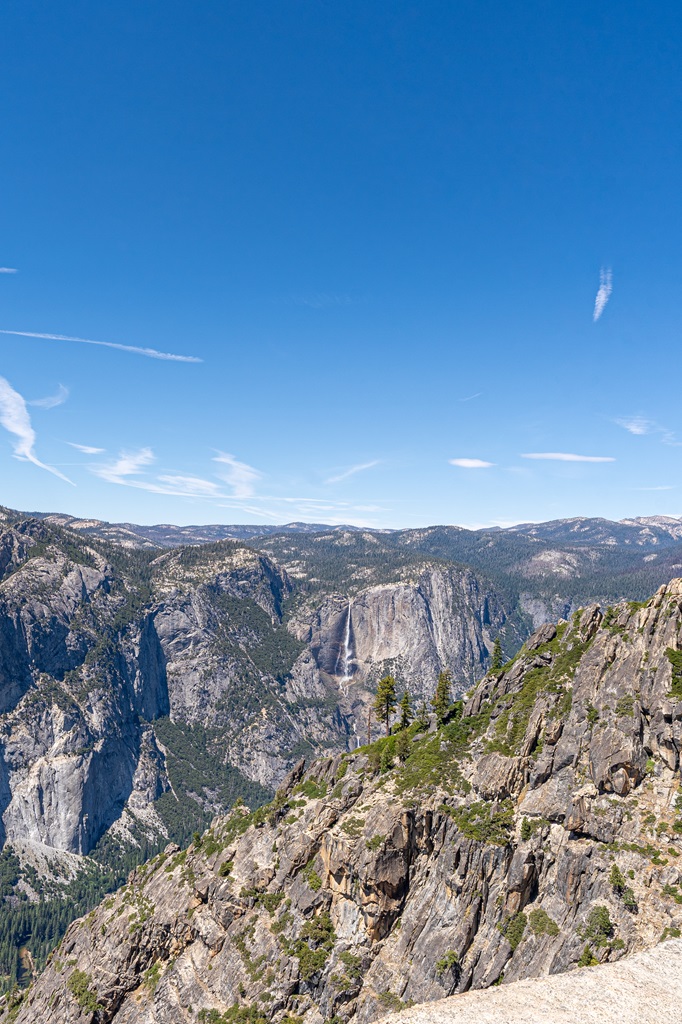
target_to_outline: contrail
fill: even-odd
[[[596,296],[593,314],[593,322],[597,322],[601,316],[612,292],[612,273],[611,269],[600,268],[600,285]]]
[[[188,356],[161,352],[152,348],[140,347],[68,336],[53,334],[8,330],[0,329],[0,334],[59,341],[66,341],[86,344],[114,349],[161,360],[189,363],[202,363],[203,359],[193,356]]]

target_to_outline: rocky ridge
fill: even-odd
[[[576,613],[570,621],[541,627],[503,669],[487,676],[462,703],[454,703],[443,725],[416,723],[405,733],[293,770],[270,805],[253,812],[241,807],[218,819],[184,851],[173,846],[131,875],[126,887],[69,930],[45,972],[15,1011],[17,1024],[33,1021],[162,1024],[199,1020],[217,1024],[368,1021],[405,1005],[619,959],[681,933],[682,915],[680,752],[682,745],[682,580],[674,580],[644,604],[622,604],[603,614],[596,605]]]

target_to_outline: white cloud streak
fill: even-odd
[[[475,399],[483,394],[482,391],[468,396],[458,399],[458,401],[463,402],[467,402]]]
[[[615,461],[614,457],[594,456],[589,456],[570,453],[547,452],[545,453],[526,453],[521,455],[522,458],[536,460],[545,460],[567,462],[606,463],[610,463]]]
[[[147,447],[134,452],[128,452],[124,451],[120,453],[118,459],[111,463],[94,466],[92,471],[95,475],[108,482],[116,484],[124,484],[136,485],[127,478],[142,473],[144,468],[155,461],[155,457],[151,448]]]
[[[605,268],[601,268],[600,273],[600,285],[595,300],[593,315],[593,322],[597,322],[600,318],[604,310],[612,292],[612,273],[611,269]]]
[[[103,454],[107,449],[92,446],[77,444],[79,443],[65,442],[71,447],[84,454],[90,455]]]
[[[325,482],[327,484],[332,484],[340,482],[356,474],[372,468],[378,465],[380,460],[374,460],[369,462],[355,465],[346,470],[341,473],[328,478]]]
[[[659,435],[660,442],[667,445],[676,447],[682,446],[682,442],[678,441],[675,433],[664,426],[656,422],[639,415],[626,417],[616,418],[614,422],[619,426],[626,430],[630,433],[637,436],[650,435]]]
[[[656,424],[642,416],[637,416],[616,418],[615,423],[632,434],[640,436],[650,433],[656,428]]]
[[[30,462],[36,466],[49,472],[66,482],[72,484],[71,480],[55,468],[45,464],[39,460],[35,454],[36,435],[32,426],[26,403],[23,397],[13,389],[5,378],[0,377],[0,424],[17,439],[14,443],[14,454],[17,459]]]
[[[234,497],[241,499],[253,496],[256,482],[263,476],[258,470],[238,460],[231,454],[219,451],[212,461],[228,467],[217,475],[232,487]]]
[[[16,268],[4,267],[0,267],[0,274],[14,274],[18,272]]]
[[[455,458],[449,460],[449,464],[460,468],[469,469],[479,469],[492,467],[494,464],[490,462],[475,458]]]
[[[56,334],[41,333],[0,329],[0,334],[56,341],[65,341],[109,348],[159,360],[189,363],[200,363],[204,361],[199,357],[182,355],[162,352],[152,348],[133,346],[117,343],[100,341]]]
[[[69,390],[63,385],[59,383],[57,392],[54,395],[39,399],[29,401],[27,404],[36,407],[46,409],[51,409],[59,406],[66,402],[69,396]]]

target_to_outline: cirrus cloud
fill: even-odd
[[[29,401],[27,404],[37,408],[50,409],[55,408],[66,402],[69,396],[69,389],[59,383],[57,391],[53,395],[42,398]]]
[[[49,472],[65,482],[72,484],[71,480],[55,468],[40,461],[35,454],[36,435],[31,422],[26,402],[22,395],[15,391],[5,378],[0,377],[0,424],[17,439],[13,443],[15,457],[21,461],[28,461],[36,466]]]
[[[605,463],[610,463],[616,461],[614,457],[581,455],[580,454],[556,452],[545,452],[541,453],[526,453],[521,455],[522,458],[534,460],[544,460],[566,462]]]
[[[198,357],[164,352],[152,348],[128,345],[119,343],[101,341],[57,334],[32,332],[0,329],[0,334],[47,340],[65,341],[113,349],[165,361],[173,361],[187,363],[200,363],[204,360]]]
[[[254,494],[255,484],[262,477],[262,473],[253,467],[236,459],[233,455],[219,450],[212,461],[228,467],[217,475],[233,488],[233,496],[240,499],[250,497]]]
[[[92,455],[99,454],[103,454],[107,449],[97,447],[70,442],[65,442],[71,447],[84,454]]]
[[[372,468],[380,464],[378,459],[364,463],[355,465],[342,472],[327,479],[324,483],[331,484],[340,482],[358,473]]]
[[[612,292],[612,270],[602,267],[600,271],[600,285],[595,300],[593,315],[593,322],[597,322],[600,318],[604,310]]]

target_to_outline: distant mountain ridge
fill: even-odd
[[[532,522],[516,524],[510,527],[486,527],[475,530],[450,525],[419,528],[413,530],[364,528],[348,525],[294,522],[286,524],[216,524],[180,526],[172,524],[143,525],[125,522],[117,523],[77,517],[62,513],[27,512],[23,514],[91,536],[132,547],[173,547],[209,543],[227,539],[247,541],[279,534],[312,534],[345,531],[355,531],[382,535],[393,534],[419,533],[425,530],[444,529],[472,534],[518,534],[534,539],[574,545],[593,545],[661,547],[682,543],[682,517],[659,515],[635,517],[614,521],[598,517],[576,517],[537,523]]]

